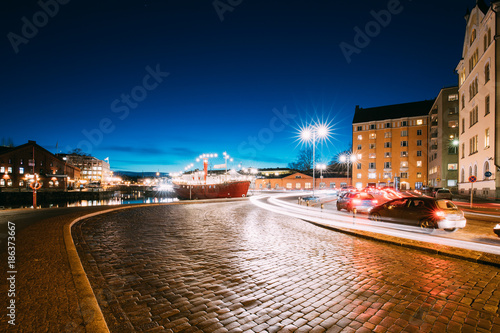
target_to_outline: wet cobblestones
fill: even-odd
[[[432,255],[414,250],[379,243],[319,228],[301,220],[286,217],[259,209],[248,202],[160,206],[133,209],[94,217],[74,227],[75,241],[81,258],[111,331],[180,332],[375,332],[396,331],[419,332],[500,331],[499,307],[500,297],[500,270],[493,267]]]

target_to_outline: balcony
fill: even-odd
[[[438,109],[434,109],[431,111],[431,115],[437,115],[438,111]]]
[[[437,127],[438,125],[438,121],[432,121],[431,123],[431,127]]]
[[[438,137],[438,133],[437,132],[435,133],[431,133],[430,137],[433,138],[437,138]]]
[[[430,146],[431,150],[437,150],[438,149],[438,145],[432,145]]]
[[[383,171],[386,172],[392,172],[392,168],[384,168]]]
[[[368,171],[370,173],[375,173],[376,171],[376,169],[375,168],[371,169],[373,168],[369,168]]]

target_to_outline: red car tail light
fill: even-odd
[[[439,211],[435,211],[436,218],[437,217],[441,219],[445,218],[445,212],[440,210]]]

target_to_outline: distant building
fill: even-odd
[[[255,181],[255,189],[257,190],[261,189],[288,190],[312,190],[313,182],[312,174],[290,170],[290,173],[284,173],[276,175],[271,173],[267,176],[260,176]],[[343,186],[350,185],[350,180],[335,173],[323,172],[323,176],[321,179],[321,173],[317,172],[315,176],[315,189],[339,188]]]
[[[429,113],[429,135],[428,140],[429,144],[428,159],[428,180],[427,185],[435,187],[443,187],[450,188],[454,190],[458,190],[458,170],[459,118],[459,100],[458,87],[448,87],[441,90],[432,107]]]
[[[418,189],[427,183],[427,147],[429,111],[433,104],[434,100],[427,100],[418,102],[400,104],[369,108],[356,107],[352,125],[353,129],[353,142],[352,181],[358,189],[368,185],[387,186],[392,186],[402,189]]]
[[[477,180],[473,185],[476,195],[495,198],[500,198],[500,177],[497,177],[500,165],[500,101],[497,97],[500,86],[498,79],[500,68],[498,61],[500,45],[496,40],[500,33],[499,17],[500,2],[492,1],[491,6],[487,6],[483,0],[477,0],[474,9],[465,15],[466,25],[462,57],[456,68],[459,77],[460,115],[459,162],[459,182],[458,186],[460,193],[469,194],[471,189],[470,177],[474,176]]]
[[[66,190],[74,187],[78,182],[80,178],[80,169],[67,163],[33,141],[29,141],[26,144],[15,147],[0,147],[0,191],[31,191],[30,184],[35,181],[41,185],[40,191],[61,190]]]
[[[77,167],[81,170],[81,179],[83,183],[97,183],[106,184],[110,182],[112,177],[112,173],[110,169],[110,164],[104,160],[100,160],[95,157],[75,154],[58,154],[61,158],[65,160],[70,164]]]

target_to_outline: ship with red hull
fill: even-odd
[[[208,177],[208,155],[201,155],[200,157],[203,161],[204,167],[203,172],[200,172],[185,174],[181,177],[172,181],[173,185],[173,189],[176,193],[179,199],[184,200],[208,199],[227,198],[237,198],[246,197],[251,181],[246,177],[235,177],[235,175],[228,176],[226,164],[222,166],[226,168],[226,174],[217,176]],[[224,153],[226,159],[226,163],[229,156]]]
[[[193,184],[181,182],[178,183],[174,182],[173,188],[179,199],[184,200],[210,199],[225,198],[229,198],[246,197],[250,185],[250,181],[240,181],[237,180],[233,181],[229,181],[217,183],[201,184]]]

